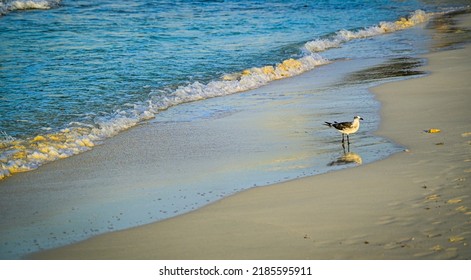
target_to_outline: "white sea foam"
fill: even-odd
[[[267,84],[272,81],[297,75],[313,69],[317,66],[329,63],[329,61],[316,54],[311,54],[299,59],[288,59],[274,66],[267,66],[259,68],[256,67],[245,70],[239,73],[233,73],[226,75],[220,80],[214,81],[204,84],[198,82],[179,88],[170,94],[152,101],[151,111],[163,110],[176,105],[189,102],[216,97],[228,95],[257,88]]]
[[[62,0],[4,0],[0,1],[0,15],[3,15],[13,11],[19,10],[40,9],[44,10],[45,9],[50,9],[58,6]]]
[[[393,22],[382,22],[377,25],[355,31],[343,30],[338,31],[337,33],[329,38],[317,39],[306,43],[305,48],[311,52],[316,52],[314,53],[322,52],[328,49],[341,47],[341,45],[351,40],[371,37],[401,30],[415,26],[415,25],[423,23],[429,20],[434,15],[431,13],[426,13],[421,10],[417,10],[407,18],[401,18],[400,20]]]
[[[39,135],[31,139],[24,140],[8,139],[0,141],[0,179],[17,172],[32,170],[48,162],[64,158],[90,150],[102,141],[155,116],[158,112],[179,104],[232,94],[257,88],[267,84],[272,81],[294,76],[313,69],[318,66],[330,63],[317,53],[327,49],[337,47],[350,40],[374,36],[407,28],[423,22],[429,19],[431,15],[421,11],[416,11],[407,19],[401,19],[395,22],[383,22],[375,26],[356,31],[340,30],[334,37],[327,39],[319,39],[306,43],[305,48],[310,51],[306,56],[296,59],[290,58],[276,65],[250,68],[237,73],[230,73],[217,80],[204,84],[199,81],[179,88],[170,93],[153,92],[152,96],[147,102],[133,105],[131,109],[119,110],[112,115],[105,118],[96,119],[93,125],[75,122],[69,124],[69,127],[54,133]],[[60,1],[44,1],[57,3]]]

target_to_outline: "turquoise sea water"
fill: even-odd
[[[405,56],[413,54],[418,50],[402,39],[386,41],[379,47],[364,39],[411,27],[428,20],[432,13],[448,11],[452,6],[429,4],[419,1],[183,1],[119,1],[115,0],[93,1],[65,1],[53,0],[21,1],[1,0],[0,6],[0,76],[0,179],[16,172],[31,170],[45,163],[83,152],[110,137],[145,120],[153,118],[162,110],[187,102],[231,94],[259,87],[277,79],[295,75],[339,59],[346,59]],[[410,20],[410,25],[396,25],[396,21],[404,17]]]
[[[371,134],[379,122],[379,106],[368,91],[371,86],[394,78],[422,74],[415,69],[424,62],[417,56],[439,46],[433,46],[428,26],[441,23],[436,18],[451,11],[466,9],[467,1],[458,1],[456,5],[419,1],[92,1],[20,1],[0,0],[0,168],[0,258],[18,258],[32,252],[76,242],[97,234],[161,220],[195,209],[235,192],[252,187],[315,174],[377,160],[400,150],[399,146]],[[90,166],[62,171],[70,180],[69,185],[54,185],[40,176],[16,186],[10,183],[17,172],[33,170],[44,164],[87,151],[98,145],[117,145],[105,140],[144,122],[153,127],[163,126],[161,130],[146,131],[146,125],[130,132],[133,146],[156,140],[169,151],[148,151],[162,170],[154,174],[157,183],[154,189],[114,189],[113,181],[104,178],[100,189],[85,189],[79,181],[100,177],[99,171]],[[234,147],[226,144],[232,140],[223,137],[210,142],[209,128],[199,127],[199,135],[216,151],[238,157],[222,162],[215,154],[209,157],[196,145],[187,145],[197,136],[185,131],[192,121],[247,110],[267,101],[279,105],[288,120],[278,120],[275,132],[292,138],[289,143],[255,143],[253,147]],[[360,113],[365,119],[352,154],[342,154],[339,134],[322,126],[323,121],[346,120]],[[204,169],[243,165],[255,150],[255,159],[270,157],[274,151],[280,151],[279,158],[287,159],[241,168],[227,168],[214,175]],[[312,80],[312,87],[278,89],[284,85],[275,80],[293,77]],[[119,182],[133,176],[124,169],[113,179]],[[195,170],[191,160],[204,161]],[[131,171],[133,163],[133,159],[125,163]],[[176,149],[179,157],[171,157]],[[123,199],[121,192],[130,193]]]

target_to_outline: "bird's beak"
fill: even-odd
[[[362,118],[360,118],[360,120],[365,120]]]

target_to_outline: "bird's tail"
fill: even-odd
[[[332,127],[332,123],[329,122],[326,122],[323,124],[329,127]]]

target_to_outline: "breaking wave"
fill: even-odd
[[[0,0],[0,15],[4,15],[10,12],[18,10],[22,10],[39,9],[44,10],[54,8],[60,5],[61,0]]]
[[[343,44],[351,40],[371,37],[406,29],[425,22],[429,20],[434,14],[432,13],[427,13],[421,10],[417,10],[408,18],[401,18],[400,20],[393,22],[382,22],[377,25],[355,31],[341,30],[328,38],[318,39],[306,43],[305,47],[308,51],[318,53],[333,48],[339,48]]]

